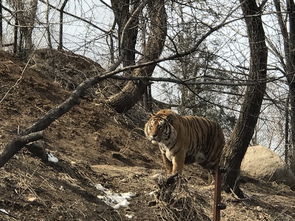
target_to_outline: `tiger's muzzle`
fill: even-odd
[[[159,136],[155,134],[151,136],[151,141],[154,141],[159,142],[161,140]]]

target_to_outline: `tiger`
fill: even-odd
[[[203,117],[195,116],[182,116],[178,114],[170,109],[161,109],[156,114],[152,114],[144,126],[144,132],[147,139],[158,146],[162,156],[162,160],[168,174],[172,176],[177,174],[181,174],[185,164],[197,163],[206,169],[213,172],[219,165],[223,148],[225,144],[225,140],[223,132],[219,124]]]

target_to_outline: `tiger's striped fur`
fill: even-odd
[[[162,155],[163,161],[169,174],[181,173],[185,164],[197,162],[203,167],[207,169],[214,169],[219,165],[220,159],[225,142],[223,132],[221,128],[217,123],[202,117],[192,116],[181,116],[169,109],[163,109],[152,115],[145,125],[144,130],[146,137],[153,143],[158,145]]]

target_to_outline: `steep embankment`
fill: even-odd
[[[37,143],[37,146],[43,148],[58,159],[58,163],[42,161],[25,148],[12,158],[0,171],[0,220],[135,220],[207,220],[211,215],[213,188],[206,183],[207,173],[196,166],[187,166],[184,175],[185,179],[176,189],[170,204],[159,202],[155,205],[155,197],[151,193],[157,189],[151,175],[161,172],[159,151],[144,139],[142,128],[146,116],[143,111],[135,110],[124,115],[116,113],[98,102],[91,93],[82,100],[81,104],[54,122],[45,132],[45,139]],[[0,96],[5,98],[0,104],[0,151],[16,136],[17,132],[29,126],[53,107],[61,102],[69,96],[71,87],[75,87],[85,76],[83,70],[90,67],[89,62],[96,68],[100,66],[80,56],[53,51],[28,65],[24,73],[25,64],[7,53],[1,52],[0,57]],[[237,202],[229,195],[223,194],[223,200],[227,205],[227,209],[222,212],[222,220],[295,220],[295,195],[288,187],[273,183],[259,182],[246,184],[242,187],[251,199]],[[63,61],[54,67],[54,73],[59,74],[56,78],[47,62],[55,59]]]

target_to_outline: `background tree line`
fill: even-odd
[[[35,50],[42,47],[68,50],[85,55],[106,67],[112,64],[117,64],[117,72],[122,72],[121,78],[129,79],[119,84],[121,89],[104,100],[118,112],[126,112],[147,95],[146,100],[176,108],[180,113],[202,115],[218,120],[225,129],[228,140],[224,159],[229,172],[225,179],[229,188],[235,189],[240,163],[249,144],[261,144],[275,149],[284,159],[289,167],[295,171],[295,85],[294,81],[295,55],[295,22],[294,1],[264,0],[258,3],[254,0],[244,0],[229,2],[222,2],[211,0],[193,1],[189,0],[171,1],[158,0],[154,1],[148,0],[140,1],[134,0],[88,1],[12,0],[1,0],[1,19],[0,37],[2,49],[11,51],[27,60]],[[145,102],[149,111],[153,108],[150,102]],[[36,131],[28,129],[28,134]]]

